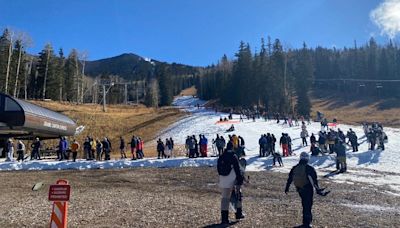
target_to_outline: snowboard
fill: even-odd
[[[239,185],[235,185],[232,191],[230,201],[230,207],[235,214],[236,212],[236,206],[237,202],[242,200],[241,186]],[[246,159],[242,157],[242,158],[239,159],[239,163],[241,174],[242,172],[243,177],[245,177],[245,171],[247,164],[247,163]]]

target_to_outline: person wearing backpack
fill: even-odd
[[[288,179],[286,184],[285,193],[288,194],[291,183],[293,182],[300,197],[301,197],[303,210],[303,227],[311,227],[312,219],[312,210],[314,189],[315,187],[317,194],[324,196],[330,192],[325,192],[319,187],[316,172],[314,168],[308,164],[309,158],[309,154],[303,151],[300,155],[300,159],[299,163],[292,168],[289,174]]]
[[[238,159],[236,155],[230,150],[225,149],[222,155],[218,158],[217,167],[218,172],[219,176],[219,187],[221,190],[221,224],[228,225],[229,223],[229,207],[232,190],[235,185],[242,185],[244,178],[241,172]],[[242,212],[242,208],[238,206],[235,216],[236,216],[236,219],[240,219],[244,218]]]

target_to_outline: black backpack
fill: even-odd
[[[228,176],[230,173],[232,169],[232,164],[228,161],[230,160],[224,159],[226,156],[222,155],[224,156],[220,156],[218,160],[217,165],[218,174],[224,176]]]

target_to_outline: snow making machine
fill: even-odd
[[[10,138],[29,140],[39,137],[41,139],[53,139],[58,138],[61,136],[72,136],[76,134],[77,124],[71,119],[64,115],[39,106],[22,100],[17,99],[5,94],[0,93],[0,151],[4,148],[6,140]],[[0,155],[4,155],[4,153],[0,153]]]

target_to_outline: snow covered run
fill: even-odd
[[[290,128],[286,125],[278,124],[274,121],[266,121],[259,119],[254,122],[250,119],[243,122],[235,123],[235,131],[230,133],[224,131],[229,128],[231,124],[216,124],[220,117],[226,117],[227,113],[218,113],[202,107],[206,102],[190,96],[176,98],[173,104],[191,113],[192,114],[182,119],[160,133],[160,138],[173,137],[176,144],[184,145],[186,136],[204,134],[209,140],[209,154],[212,155],[213,151],[211,142],[217,133],[226,137],[230,134],[242,135],[246,143],[246,151],[249,171],[259,171],[268,170],[287,173],[291,167],[298,162],[298,155],[304,151],[309,151],[309,147],[302,147],[300,135],[301,130],[299,126]],[[359,152],[355,153],[348,151],[348,173],[342,174],[330,177],[334,182],[351,184],[357,182],[367,183],[377,185],[385,185],[391,188],[386,192],[396,197],[400,197],[400,168],[397,164],[400,160],[400,129],[383,127],[389,139],[384,151],[378,150],[370,151],[363,133],[362,126],[352,126],[339,124],[338,127],[345,132],[351,127],[357,134],[360,142]],[[185,167],[216,166],[216,157],[190,159],[181,157],[161,160],[151,158],[133,161],[127,160],[99,161],[101,162],[80,160],[76,162],[56,161],[30,161],[21,163],[13,162],[0,162],[0,170],[61,170],[72,169],[76,170],[144,167],[158,167],[162,168],[173,167]],[[258,158],[258,141],[260,135],[268,132],[274,134],[278,140],[282,133],[288,133],[292,139],[295,156],[283,158],[284,167],[276,168],[272,166],[272,158]],[[328,156],[311,157],[310,164],[316,168],[319,175],[324,175],[335,169],[335,155],[326,155]],[[317,134],[320,129],[320,123],[313,123],[307,126],[309,134]],[[239,115],[233,115],[234,120],[239,120]]]
[[[256,122],[248,120],[234,124],[235,128],[235,132],[225,133],[231,124],[215,124],[222,117],[227,117],[227,113],[220,113],[201,107],[206,102],[189,96],[177,98],[173,104],[192,113],[190,116],[181,120],[162,133],[161,138],[173,137],[178,144],[184,144],[186,136],[204,134],[210,141],[218,134],[223,135],[226,139],[230,133],[242,136],[246,143],[246,151],[249,171],[256,171],[269,170],[281,172],[289,172],[290,168],[298,162],[298,156],[283,158],[284,168],[276,168],[272,166],[272,157],[262,158],[258,157],[259,150],[258,141],[261,135],[268,132],[273,134],[277,137],[278,141],[282,133],[288,133],[292,139],[294,153],[298,155],[304,151],[309,152],[309,147],[303,147],[300,136],[301,129],[300,126],[294,127],[289,127],[283,124],[277,124],[276,121],[265,121],[257,118]],[[400,168],[398,164],[400,160],[400,129],[384,127],[384,130],[387,135],[389,140],[384,151],[378,150],[370,151],[361,126],[352,126],[339,123],[338,127],[346,133],[350,127],[358,134],[360,146],[358,152],[347,151],[347,157],[348,173],[329,177],[334,181],[345,183],[363,182],[378,185],[387,185],[395,192],[387,192],[396,196],[400,191]],[[335,155],[328,155],[324,156],[311,157],[310,164],[315,167],[320,175],[324,175],[336,169]],[[320,123],[314,122],[306,126],[310,135],[312,133],[317,134],[321,128]],[[233,115],[233,120],[239,120],[239,115]],[[213,151],[211,146],[209,146],[209,151]],[[199,103],[200,108],[196,107]]]

